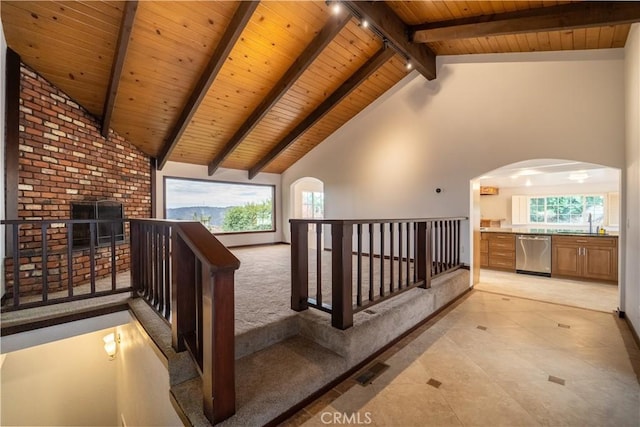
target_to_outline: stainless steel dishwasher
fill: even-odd
[[[539,235],[516,235],[516,273],[532,274],[546,276],[551,276],[551,236]]]

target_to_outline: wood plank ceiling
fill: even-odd
[[[159,1],[124,2],[120,1],[1,1],[1,14],[7,43],[26,63],[69,95],[92,114],[158,161],[160,169],[169,160],[209,166],[210,174],[220,167],[248,170],[250,178],[261,172],[281,173],[407,75],[407,61],[428,79],[435,78],[435,55],[615,48],[624,46],[631,23],[640,21],[640,2],[472,1],[428,1],[342,2],[340,13],[333,13],[334,4],[320,1],[288,2],[284,1],[246,2],[220,1],[173,2]]]

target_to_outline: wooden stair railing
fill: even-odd
[[[296,311],[302,311],[311,307],[331,314],[332,327],[344,330],[352,326],[354,314],[416,287],[430,288],[432,278],[461,267],[460,254],[461,222],[467,217],[450,218],[349,220],[317,220],[291,219],[291,308]]]
[[[198,365],[202,379],[203,405],[204,414],[213,425],[220,422],[235,414],[235,348],[234,305],[234,274],[240,265],[239,260],[199,222],[143,220],[132,220],[132,277],[139,295],[143,298],[170,322],[172,331],[172,346],[177,353],[187,349]]]

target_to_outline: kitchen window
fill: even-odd
[[[529,197],[529,223],[536,224],[588,225],[588,215],[592,214],[592,222],[600,224],[604,223],[604,217],[605,207],[603,195],[565,195],[561,196]]]

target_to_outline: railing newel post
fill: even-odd
[[[297,311],[302,311],[308,309],[308,231],[307,222],[297,221],[291,221],[291,309]],[[316,248],[316,250],[321,250],[321,248]]]
[[[352,275],[352,244],[353,224],[343,221],[331,223],[332,246],[332,326],[343,330],[353,326]]]

